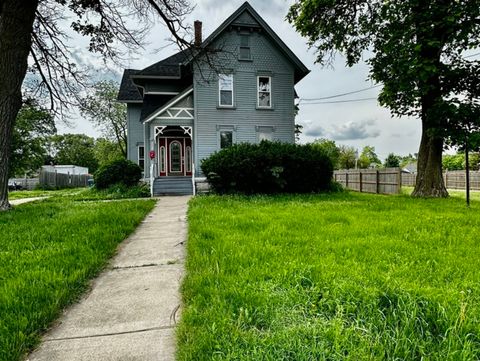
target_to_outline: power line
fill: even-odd
[[[480,55],[480,51],[479,53],[472,54],[464,57],[464,58],[468,58]]]
[[[379,84],[377,85],[362,89],[344,93],[329,96],[317,98],[308,98],[310,99],[302,98],[299,100],[303,101],[310,101],[323,100],[330,99],[347,95],[354,94],[372,89],[382,86]]]
[[[369,97],[371,98],[364,98],[345,100],[334,101],[320,102],[302,103],[301,106],[308,105],[327,104],[344,103],[353,102],[357,102],[371,100],[375,100],[378,98],[374,97]]]

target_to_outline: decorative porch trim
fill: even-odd
[[[155,126],[154,129],[155,138],[154,139],[155,145],[156,143],[156,139],[158,136],[159,135],[163,134],[163,131],[168,127],[166,126]]]
[[[184,130],[184,134],[188,134],[193,141],[192,130],[193,132],[193,127],[189,126],[182,126],[180,127]]]
[[[158,109],[145,119],[143,123],[148,123],[164,112],[170,109],[173,110],[173,106],[193,92],[193,86],[191,86],[185,90],[172,99],[163,106]],[[186,111],[192,118],[187,119],[193,119],[193,115],[190,111],[194,109],[188,108],[176,108],[181,110],[174,115],[178,116],[181,112]],[[170,115],[171,118],[175,118],[171,112]]]

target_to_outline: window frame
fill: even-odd
[[[221,133],[224,132],[231,132],[232,136],[232,145],[236,144],[237,138],[236,140],[237,127],[236,125],[222,124],[217,124],[216,129],[217,137],[216,135],[217,143],[217,150],[221,150]]]
[[[219,107],[233,108],[234,106],[234,77],[233,73],[229,73],[231,74],[218,74],[218,101]],[[221,78],[224,77],[231,77],[231,90],[222,90],[225,91],[231,91],[231,104],[222,104],[222,100],[221,93],[222,92],[221,85]]]
[[[142,169],[142,171],[144,171],[145,165],[145,146],[143,145],[138,145],[137,148],[137,163]],[[143,157],[140,156],[140,149],[143,148]],[[141,163],[142,161],[142,165]]]
[[[273,105],[272,88],[272,77],[268,75],[257,75],[257,96],[256,94],[257,100],[257,108],[262,109],[272,109]],[[269,79],[269,83],[270,89],[268,92],[264,91],[260,91],[260,78],[267,78]],[[264,106],[260,105],[260,93],[268,93],[270,97],[270,101],[268,106]]]
[[[251,49],[250,42],[250,35],[248,34],[240,34],[239,37],[240,41],[239,48],[238,59],[242,61],[251,61],[252,59]],[[250,56],[246,57],[242,57],[242,49],[247,49],[249,50],[248,55]],[[247,45],[242,44],[242,39],[246,39],[246,43]]]
[[[261,139],[260,138],[260,134],[262,133],[271,135],[271,139],[264,139],[271,142],[273,142],[276,140],[274,136],[275,132],[275,126],[267,125],[257,125],[256,127],[255,125],[256,132],[256,136],[258,144],[259,143],[263,140]]]

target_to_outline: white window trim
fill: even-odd
[[[236,140],[237,126],[235,125],[218,125],[216,126],[217,134],[217,150],[221,150],[221,137],[220,133],[223,131],[228,131],[232,132],[232,145],[235,144],[236,144]]]
[[[137,163],[140,167],[140,160],[142,160],[144,164],[145,167],[145,146],[143,145],[138,145],[137,148]],[[140,157],[140,148],[143,148],[143,152],[144,152],[143,158]]]
[[[229,74],[219,74],[218,77],[218,101],[219,107],[234,107],[234,78],[233,73]],[[220,77],[222,76],[231,76],[232,80],[231,84],[232,100],[231,104],[222,104],[221,102],[221,98]]]
[[[260,143],[260,133],[265,132],[267,129],[270,134],[271,134],[272,138],[270,141],[274,142],[275,140],[275,135],[274,137],[275,130],[275,126],[267,125],[257,125],[256,127],[255,125],[256,134],[256,138],[258,143]]]
[[[264,109],[271,109],[273,104],[273,100],[272,91],[273,90],[272,83],[272,77],[267,75],[258,75],[257,78],[257,108]],[[270,105],[268,106],[260,106],[259,97],[260,92],[259,85],[259,80],[262,76],[262,78],[267,78],[269,79],[270,89],[269,93],[270,95]],[[262,91],[265,93],[267,92]]]

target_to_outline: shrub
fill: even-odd
[[[105,189],[115,184],[122,184],[127,187],[136,186],[140,179],[142,170],[138,165],[131,161],[123,159],[119,159],[106,164],[97,170],[94,175],[95,185],[97,189]]]
[[[202,161],[201,168],[214,192],[221,193],[233,193],[237,192],[250,194],[255,193],[302,193],[323,191],[330,189],[333,171],[332,161],[323,150],[308,144],[302,145],[263,141],[259,144],[250,144],[246,143],[238,144],[214,153],[208,158]]]

